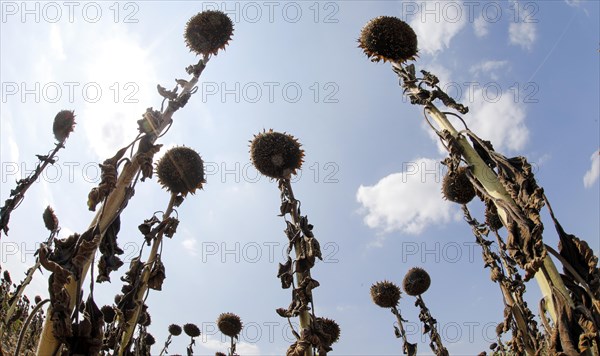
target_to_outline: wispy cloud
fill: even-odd
[[[520,15],[509,25],[509,44],[517,45],[526,50],[531,50],[532,47],[537,38],[537,25],[536,27],[537,20],[535,17],[535,10],[538,7],[523,6],[514,0],[513,5]]]
[[[473,22],[473,26],[475,33],[476,36],[480,38],[486,37],[489,33],[489,22],[482,16],[478,16]]]
[[[63,60],[67,58],[64,52],[62,37],[61,33],[60,28],[57,24],[52,24],[49,34],[49,43],[52,50],[53,56],[58,60]]]
[[[192,238],[187,238],[189,239],[184,239],[181,243],[182,245],[188,253],[192,256],[197,256],[198,252],[197,244],[197,240],[196,240]]]
[[[458,34],[466,26],[466,20],[463,15],[466,10],[457,2],[452,3],[453,6],[443,6],[443,12],[438,3],[430,2],[423,2],[421,11],[412,18],[410,22],[411,27],[415,30],[419,40],[419,50],[431,54],[435,54],[449,47],[452,38]]]
[[[585,174],[583,178],[584,187],[589,188],[597,182],[600,176],[600,150],[595,152],[594,152],[590,158],[591,162],[591,166],[589,170]]]
[[[505,60],[487,60],[489,61],[484,61],[477,64],[471,67],[469,71],[472,74],[477,76],[480,75],[489,75],[492,80],[497,80],[501,77],[497,70],[508,68],[509,62]]]

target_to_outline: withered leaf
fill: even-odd
[[[295,316],[295,315],[286,309],[284,308],[277,308],[276,311],[278,315],[285,318],[289,318]]]
[[[150,273],[150,276],[148,282],[148,287],[151,289],[158,290],[158,291],[162,290],[162,286],[163,282],[166,277],[165,269],[164,265],[159,258],[155,263]]]
[[[121,255],[125,252],[117,245],[117,235],[120,230],[120,216],[118,216],[108,228],[100,244],[99,248],[101,255],[98,266],[99,272],[98,271],[97,282],[101,283],[106,281],[110,282],[110,273],[119,269],[124,264],[117,255]]]
[[[277,216],[284,216],[284,215],[292,213],[294,206],[292,203],[286,200],[281,203],[280,210],[280,214]]]
[[[172,217],[170,217],[164,221],[164,233],[166,237],[172,238],[174,234],[175,234],[179,223],[179,219]]]
[[[277,277],[281,279],[282,287],[283,289],[287,289],[291,286],[293,281],[292,268],[292,260],[288,255],[288,259],[286,263],[284,264],[279,263],[279,270],[277,276]]]
[[[406,342],[403,346],[403,353],[409,356],[416,356],[417,354],[417,344],[410,343]]]

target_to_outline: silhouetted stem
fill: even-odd
[[[287,190],[287,196],[292,203],[293,208],[290,213],[293,224],[300,230],[300,215],[298,211],[298,207],[297,200],[295,199],[291,184],[290,179],[282,179],[283,184],[280,184],[283,193],[286,194],[283,190]],[[310,314],[308,310],[302,310],[299,315],[300,326],[301,330],[306,328],[310,328],[311,324],[311,318]],[[305,277],[310,277],[310,271],[306,271],[306,273],[296,272],[296,279],[298,285],[303,281]],[[294,250],[297,257],[301,254],[301,242],[297,240],[294,246]],[[308,347],[305,352],[305,356],[313,356],[313,347]]]
[[[170,333],[166,341],[165,342],[164,346],[159,355],[160,356],[161,356],[167,351],[168,347],[169,346],[171,342],[172,336]]]
[[[417,295],[417,305],[421,308],[421,312],[419,317],[423,323],[428,325],[431,341],[430,345],[432,350],[438,356],[448,356],[449,354],[447,350],[443,345],[442,340],[437,330],[435,319],[431,315],[422,298],[421,295]]]
[[[124,208],[130,196],[129,189],[134,179],[140,171],[140,165],[137,159],[138,153],[124,167],[118,178],[116,186],[111,192],[107,198],[91,223],[90,228],[98,226],[101,236],[104,236],[107,230],[114,221],[120,214]],[[50,305],[38,345],[37,356],[53,355],[60,348],[60,342],[54,337],[54,326],[52,320],[52,308]],[[190,94],[197,83],[206,63],[208,62],[209,57],[205,56],[199,63],[201,67],[192,77],[179,95],[178,99]],[[67,293],[70,297],[70,303],[69,310],[73,311],[79,291],[78,285],[81,284],[75,278],[69,277],[69,281],[65,288]],[[160,126],[156,128],[156,133],[161,133],[172,124],[172,117],[177,108],[168,105],[163,112]],[[93,259],[94,253],[91,253],[88,257],[81,271],[80,280],[84,280],[88,272]],[[151,137],[150,143],[154,143],[160,135],[156,134]],[[93,250],[96,251],[99,245]]]
[[[122,356],[127,350],[142,308],[144,296],[148,290],[148,283],[152,269],[157,259],[159,249],[162,243],[164,235],[164,228],[157,235],[153,241],[151,251],[147,261],[142,270],[140,280],[140,286],[133,302],[136,306],[131,318],[125,321],[126,328],[122,335],[118,355]],[[174,204],[177,197],[177,193],[172,193],[168,206],[163,216],[163,222],[169,218],[173,211]]]
[[[395,315],[399,326],[400,336],[402,337],[403,341],[403,345],[406,355],[409,348],[409,343],[406,336],[406,333],[403,326],[403,320],[400,313],[397,308],[398,307],[392,307],[391,310],[394,315]]]
[[[20,301],[24,291],[31,281],[36,271],[41,265],[38,257],[35,264],[27,271],[26,277],[23,281],[19,286],[16,294],[12,297],[13,301],[9,307],[5,315],[3,322],[0,323],[0,339],[2,339],[5,329],[8,325],[9,321],[13,314],[19,301]],[[55,229],[57,230],[52,231],[46,243],[47,245],[51,244],[53,240],[58,233],[59,229]]]
[[[2,232],[7,232],[11,213],[15,210],[22,201],[27,191],[35,182],[39,177],[43,171],[52,161],[58,151],[64,147],[66,139],[56,144],[56,146],[52,152],[44,159],[41,165],[38,163],[33,173],[28,177],[21,181],[26,182],[24,185],[18,184],[17,188],[18,190],[17,194],[7,200],[5,205],[0,210],[0,238]]]

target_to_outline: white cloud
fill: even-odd
[[[82,91],[86,103],[78,116],[85,119],[81,121],[91,147],[102,160],[114,155],[116,150],[130,143],[137,128],[137,121],[152,102],[151,98],[155,97],[156,80],[155,67],[151,58],[149,50],[145,49],[137,39],[127,33],[126,28],[117,26],[106,31],[88,50],[87,57],[84,61],[84,79],[78,90]]]
[[[216,352],[226,352],[230,346],[230,342],[222,342],[210,336],[201,344],[203,347]],[[240,342],[236,344],[236,353],[242,355],[261,355],[259,347],[255,345],[244,342]]]
[[[508,66],[508,61],[504,60],[503,61],[493,60],[481,62],[473,66],[469,70],[471,74],[475,75],[488,74],[492,80],[498,80],[500,76],[497,71],[504,68]]]
[[[192,238],[187,238],[189,239],[184,239],[181,243],[182,245],[191,256],[197,256],[198,251],[197,246],[197,240],[196,240]]]
[[[385,232],[399,231],[411,234],[419,234],[430,224],[446,223],[452,219],[452,203],[444,200],[440,190],[443,177],[443,167],[438,160],[426,158],[420,158],[411,162],[403,164],[403,172],[391,174],[383,178],[373,186],[360,186],[357,192],[357,201],[361,203],[366,213],[364,221],[369,227],[381,229]],[[382,241],[374,243],[380,246]]]
[[[583,178],[584,186],[585,188],[589,188],[597,181],[600,176],[600,150],[595,152],[594,152],[590,158],[591,162],[591,166],[589,170],[585,174]]]
[[[415,30],[419,40],[419,50],[430,54],[434,54],[448,48],[453,37],[459,33],[467,23],[464,15],[466,11],[459,2],[423,2],[419,13],[414,16],[410,22],[411,27]]]
[[[535,12],[530,11],[536,11],[537,7],[521,6],[516,0],[513,3],[514,8],[519,11],[519,16],[515,22],[510,23],[509,28],[509,40],[510,44],[517,45],[526,50],[531,50],[533,44],[537,38],[537,32]]]
[[[522,104],[518,102],[510,92],[502,92],[494,87],[489,86],[483,89],[475,89],[473,92],[473,100],[469,104],[470,113],[469,113],[466,121],[470,129],[482,139],[491,141],[495,149],[501,151],[507,149],[515,151],[520,150],[525,146],[529,137],[529,130],[525,124],[525,110]]]
[[[474,20],[473,25],[476,37],[482,38],[488,35],[489,34],[489,30],[488,26],[489,24],[483,16],[479,16]]]
[[[580,5],[581,1],[582,0],[564,0],[566,4],[570,6],[577,7]]]
[[[3,115],[2,122],[2,138],[0,146],[4,156],[5,155],[8,156],[8,162],[4,161],[7,163],[19,165],[19,161],[20,153],[18,145],[15,139],[16,136],[13,128],[11,123],[12,119],[11,115],[7,111],[6,115]],[[2,177],[3,182],[5,177]]]
[[[511,23],[509,26],[509,38],[511,44],[518,45],[524,49],[530,50],[537,37],[537,33],[535,23],[522,22],[520,23]]]
[[[53,24],[50,29],[49,38],[49,43],[53,54],[56,59],[61,60],[67,59],[64,51],[62,37],[59,26],[57,24]]]

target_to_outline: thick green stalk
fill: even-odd
[[[516,204],[499,181],[496,175],[463,136],[459,136],[458,132],[449,121],[445,115],[431,103],[425,106],[425,110],[436,122],[442,130],[446,130],[456,137],[463,152],[463,157],[472,168],[473,176],[477,178],[488,194],[511,205],[515,206]],[[543,265],[535,275],[536,280],[547,303],[551,317],[556,323],[557,319],[555,307],[552,298],[552,290],[551,286],[554,286],[565,298],[572,309],[574,305],[555,265],[550,257],[546,255]],[[504,224],[507,225],[507,212],[500,206],[494,202],[497,208],[498,213]],[[418,88],[413,86],[411,94],[417,94]],[[399,68],[403,68],[401,64],[395,63],[393,65]]]

